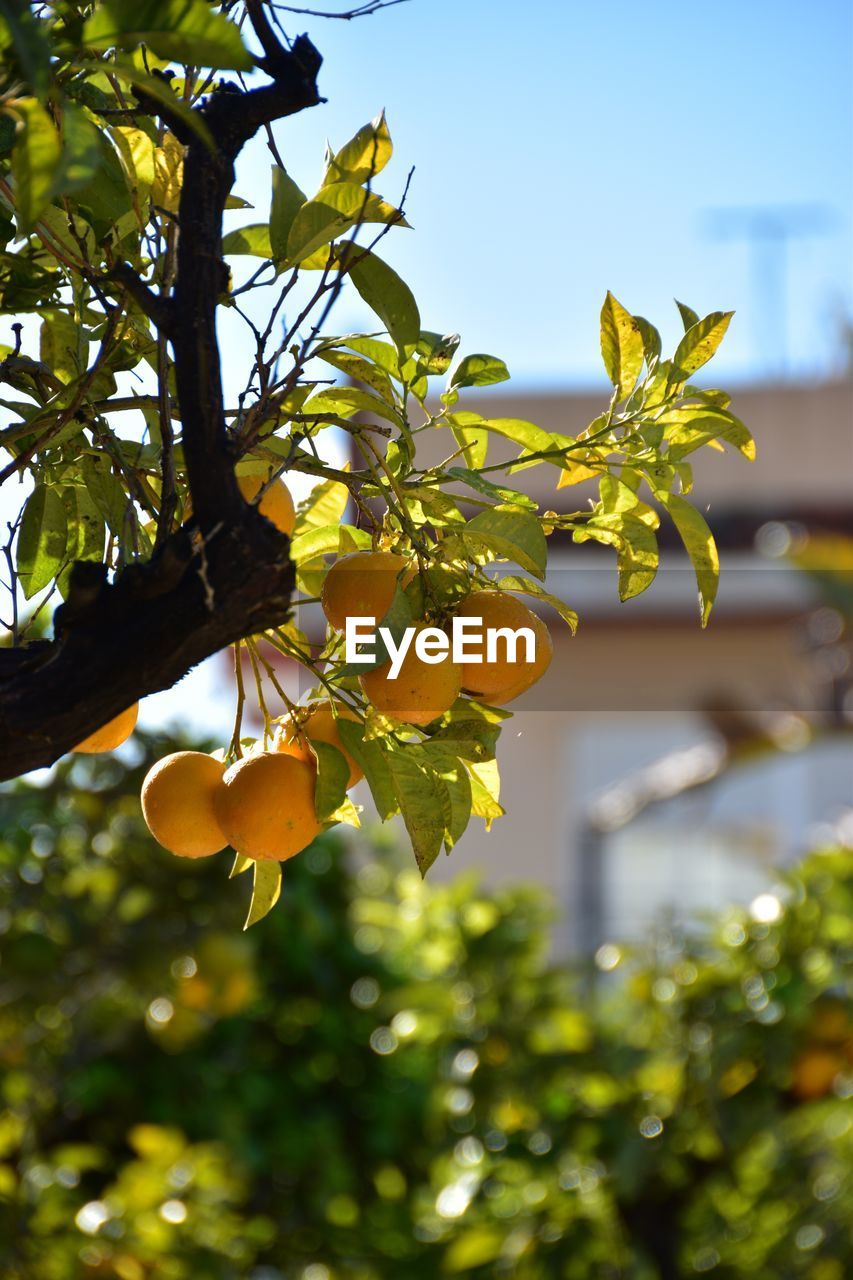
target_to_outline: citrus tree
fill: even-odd
[[[676,1280],[702,1274],[736,1280],[842,1280],[853,1272],[851,948],[853,944],[853,867],[848,850],[817,854],[782,877],[747,910],[734,908],[695,926],[688,936],[661,929],[638,950],[608,942],[586,966],[547,966],[548,906],[537,890],[506,887],[486,893],[469,874],[452,884],[427,885],[377,826],[360,834],[357,867],[331,832],[289,867],[287,894],[263,927],[239,934],[244,885],[228,885],[213,859],[154,858],[136,797],[152,760],[182,744],[139,737],[122,757],[67,758],[44,786],[21,781],[0,797],[0,1264],[3,1280],[261,1280],[435,1280],[439,1276],[485,1280]]]
[[[484,417],[469,407],[471,394],[510,376],[501,358],[463,350],[443,315],[427,330],[410,289],[377,250],[389,232],[406,231],[404,196],[393,204],[374,188],[393,147],[383,114],[327,155],[319,189],[309,196],[286,166],[288,118],[319,103],[320,56],[307,36],[286,37],[276,7],[261,0],[114,0],[23,4],[2,0],[0,24],[0,307],[8,319],[0,371],[7,422],[0,432],[0,481],[18,497],[6,540],[8,641],[0,650],[0,777],[47,765],[69,750],[110,750],[132,731],[138,698],[171,685],[202,658],[235,643],[239,708],[243,701],[241,647],[249,658],[264,713],[264,740],[249,750],[238,724],[217,758],[196,754],[164,761],[146,784],[143,804],[153,833],[175,853],[198,857],[232,844],[240,870],[255,863],[258,913],[275,899],[280,862],[333,822],[358,820],[346,790],[364,774],[381,819],[401,811],[422,873],[461,837],[472,814],[488,822],[501,814],[495,750],[505,705],[539,678],[552,657],[549,631],[529,606],[552,609],[573,629],[576,614],[545,587],[549,539],[558,534],[615,548],[620,597],[636,596],[655,578],[660,516],[673,520],[695,567],[703,625],[714,601],[719,564],[711,532],[690,499],[692,453],[727,443],[751,458],[753,442],[723,393],[690,382],[724,337],[730,312],[700,316],[679,303],[686,332],[667,360],[656,328],[607,294],[601,313],[601,350],[613,393],[600,415],[577,437],[545,430],[526,420]],[[395,676],[388,654],[405,631],[432,643],[466,615],[493,627],[528,627],[535,641],[520,666],[495,658],[476,665],[411,648]],[[270,150],[269,204],[242,195],[237,158],[257,134]],[[225,396],[217,325],[227,311],[245,325],[249,353]],[[369,661],[346,662],[341,630],[360,614],[383,622],[388,638]],[[585,485],[579,500],[543,512],[515,477],[529,467],[547,468],[557,489]],[[303,663],[317,684],[307,706],[293,709],[276,681],[276,652]],[[335,334],[332,308],[344,288],[354,290],[376,317],[374,333]],[[295,602],[320,598],[329,623],[324,646],[312,646],[291,617]],[[352,466],[333,466],[327,442],[333,431],[350,439]],[[317,481],[297,510],[283,478],[295,472]],[[447,445],[440,463],[418,457],[424,434]],[[223,235],[223,212],[242,209],[245,224]],[[58,597],[50,639],[38,625]]]

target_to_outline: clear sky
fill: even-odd
[[[416,230],[389,235],[381,250],[415,289],[426,328],[462,332],[466,348],[500,354],[521,383],[587,384],[599,378],[597,315],[606,288],[675,338],[679,324],[671,299],[675,294],[698,310],[738,309],[718,375],[736,381],[770,376],[785,357],[789,374],[824,374],[840,360],[839,321],[853,311],[853,4],[846,0],[718,0],[714,5],[578,0],[412,0],[369,17],[346,23],[281,14],[293,34],[306,28],[326,58],[320,82],[328,103],[276,127],[285,162],[309,195],[319,182],[325,138],[337,146],[385,106],[397,153],[376,187],[391,200],[399,197],[409,165],[417,167],[406,210]],[[710,235],[708,211],[722,207],[819,205],[822,231],[794,241],[788,250],[786,325],[766,279],[757,289],[744,240],[720,241]],[[265,209],[269,157],[258,145],[243,164],[240,191]],[[337,329],[370,322],[355,298],[341,303]]]

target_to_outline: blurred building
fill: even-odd
[[[705,451],[696,458],[694,500],[706,514],[720,547],[722,566],[719,596],[707,631],[700,631],[695,581],[672,528],[661,529],[662,563],[656,582],[642,597],[622,605],[618,600],[614,556],[605,549],[552,541],[548,587],[577,609],[582,622],[576,638],[553,616],[555,658],[545,678],[516,704],[501,739],[500,758],[506,816],[487,835],[475,820],[458,849],[430,874],[444,875],[477,865],[493,880],[534,879],[550,887],[560,908],[559,949],[593,949],[607,936],[641,936],[652,920],[669,912],[684,914],[751,897],[773,881],[773,867],[793,860],[853,808],[853,740],[839,731],[853,708],[845,696],[849,656],[842,617],[811,578],[792,567],[784,554],[804,530],[853,533],[853,386],[840,383],[806,386],[782,384],[740,391],[732,406],[757,439],[758,461],[749,465],[738,453]],[[601,411],[604,395],[504,394],[497,388],[474,407],[486,416],[527,418],[548,429],[576,435]],[[579,510],[592,491],[581,487],[555,490],[556,471],[542,466],[517,476],[546,509]],[[454,451],[450,441],[433,441],[437,458]]]

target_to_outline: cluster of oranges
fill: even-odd
[[[248,858],[285,860],[307,846],[323,829],[315,810],[317,763],[312,743],[325,743],[337,748],[349,766],[348,788],[364,775],[342,743],[337,727],[339,719],[360,720],[356,713],[340,701],[320,701],[298,709],[280,725],[269,750],[254,749],[229,767],[217,756],[193,751],[175,752],[156,763],[144,780],[141,797],[145,821],[159,843],[177,855],[195,858],[210,855],[229,845]],[[535,638],[534,661],[517,665],[505,658],[457,664],[449,653],[433,664],[424,662],[411,644],[395,679],[390,677],[390,662],[366,671],[358,680],[365,697],[380,712],[412,726],[426,726],[449,710],[463,690],[497,706],[516,698],[540,678],[552,660],[552,645],[547,626],[520,601],[498,590],[480,590],[469,595],[456,609],[458,615],[481,620],[481,629],[529,627]],[[391,606],[399,583],[407,587],[416,574],[408,558],[392,551],[364,551],[342,557],[329,569],[322,591],[322,608],[331,627],[343,631],[350,617],[372,617],[380,623]],[[138,708],[135,704],[79,744],[75,750],[86,753],[109,751],[125,740],[134,728]],[[283,482],[278,481],[262,492],[258,509],[283,532],[292,534],[295,518],[292,497]],[[258,477],[241,477],[240,490],[249,502],[257,498],[265,483]],[[422,620],[415,623],[416,632],[428,625]]]
[[[481,633],[498,628],[529,628],[535,636],[535,653],[533,662],[520,664],[501,657],[489,662],[476,642],[469,642],[470,650],[484,660],[456,663],[449,654],[438,663],[425,663],[411,645],[395,679],[390,677],[390,662],[368,671],[359,679],[363,692],[377,710],[412,725],[427,725],[449,709],[463,690],[496,705],[504,705],[529,689],[547,669],[554,651],[547,626],[519,600],[499,590],[482,590],[470,594],[455,611],[460,616],[480,620]],[[405,586],[414,575],[406,558],[392,551],[356,552],[337,561],[330,569],[323,583],[322,608],[331,626],[343,631],[349,618],[372,617],[380,622],[390,607],[399,581]],[[416,623],[416,632],[425,628],[425,622]]]

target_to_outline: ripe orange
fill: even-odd
[[[807,1048],[797,1056],[793,1064],[792,1092],[798,1098],[804,1101],[817,1099],[830,1093],[836,1076],[845,1066],[845,1056],[838,1050],[815,1045]]]
[[[258,510],[279,530],[290,537],[295,526],[296,514],[293,499],[289,490],[284,482],[278,478],[266,491],[258,504]],[[257,475],[238,476],[238,486],[242,495],[247,502],[252,502],[266,481],[265,477]]]
[[[415,650],[415,635],[402,663],[396,679],[389,678],[390,662],[365,673],[359,680],[363,691],[378,710],[404,722],[417,725],[426,725],[448,710],[460,694],[463,669],[448,656],[439,663],[432,665],[421,661]],[[424,623],[416,625],[416,635],[426,627]]]
[[[154,838],[167,849],[178,856],[194,858],[212,855],[225,847],[228,841],[216,817],[214,804],[225,770],[225,764],[204,753],[192,751],[182,751],[167,756],[156,763],[147,774],[142,786],[141,799],[144,818]]]
[[[517,598],[499,590],[484,590],[473,593],[462,602],[457,612],[458,616],[480,619],[484,632],[483,643],[468,643],[468,648],[483,655],[481,663],[467,662],[463,664],[462,684],[465,689],[494,703],[501,704],[518,696],[538,680],[550,664],[553,654],[553,645],[548,627],[542,620]],[[499,636],[496,641],[497,656],[495,661],[486,661],[485,629],[508,628],[515,631],[523,627],[533,630],[535,655],[531,664],[526,661],[526,645],[522,637],[516,647],[517,662],[509,662],[506,641]]]
[[[228,841],[237,851],[250,858],[286,860],[307,846],[322,831],[315,812],[315,768],[294,756],[277,752],[260,752],[243,758],[228,769],[215,799],[216,815]]]
[[[408,564],[406,557],[396,553],[380,551],[366,551],[349,554],[336,561],[328,571],[322,589],[322,605],[326,618],[335,629],[344,630],[348,617],[373,617],[378,625],[390,606],[395,595],[398,574]]]
[[[332,745],[345,757],[350,770],[348,788],[353,787],[364,776],[361,768],[342,744],[337,726],[336,716],[358,724],[359,718],[349,707],[338,701],[333,704],[329,701],[321,701],[306,709],[308,713],[305,719],[297,721],[291,718],[284,722],[274,744],[275,750],[295,757],[313,765],[315,761],[307,743],[317,741]]]
[[[138,702],[134,704],[77,744],[72,750],[77,753],[92,754],[113,750],[128,738],[136,725],[138,713]]]

